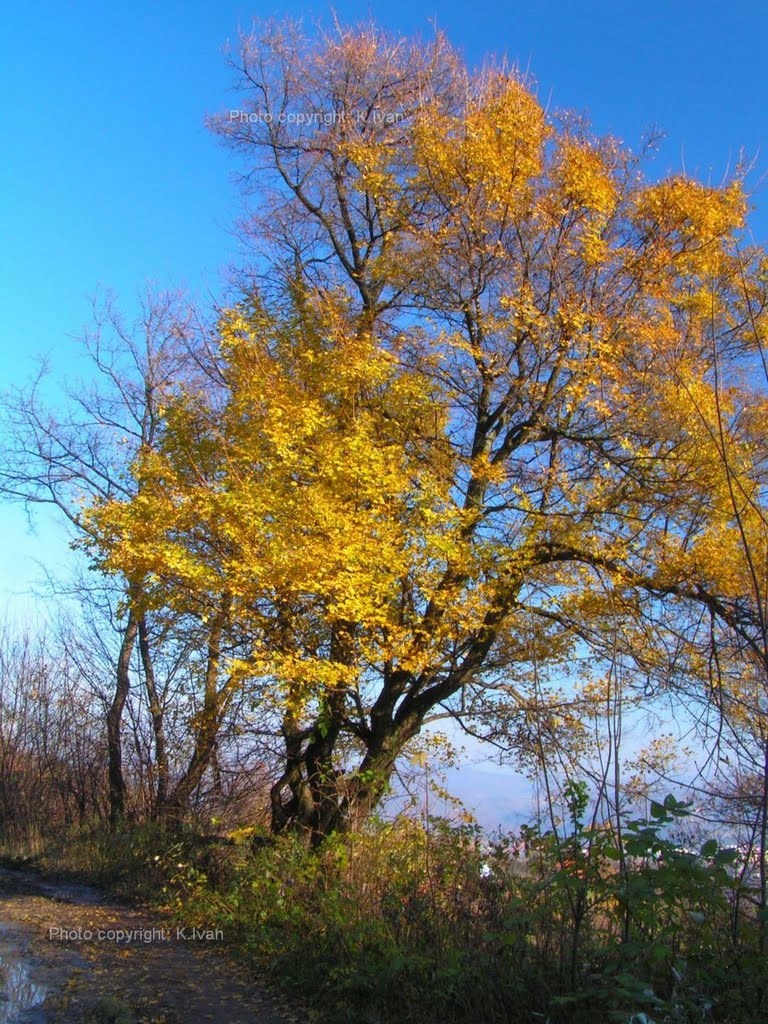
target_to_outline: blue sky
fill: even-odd
[[[224,267],[237,257],[230,228],[239,208],[230,158],[205,131],[204,115],[230,108],[232,77],[223,57],[224,46],[256,17],[287,14],[327,18],[330,9],[319,3],[290,3],[283,7],[208,0],[135,0],[130,4],[42,1],[6,6],[0,38],[0,128],[3,158],[0,164],[0,260],[0,382],[18,383],[31,373],[35,356],[49,355],[57,372],[78,373],[72,336],[89,317],[89,297],[101,289],[114,289],[130,312],[135,292],[148,281],[217,292]],[[766,143],[768,90],[762,70],[768,26],[768,4],[761,2],[714,3],[710,0],[579,2],[449,2],[445,0],[376,0],[367,9],[378,22],[393,31],[429,33],[435,22],[474,64],[490,53],[505,54],[534,77],[541,98],[552,106],[588,111],[598,132],[613,132],[632,146],[653,123],[668,133],[654,166],[654,174],[682,169],[719,182],[743,149],[758,161],[754,184],[768,166]],[[38,536],[30,535],[22,512],[0,505],[0,595],[23,615],[35,607],[19,596],[41,571],[33,559],[62,565],[67,551],[46,519],[38,520]],[[768,203],[759,193],[752,226],[759,241],[768,241]],[[355,20],[366,7],[339,1],[334,6],[341,21]]]
[[[221,48],[255,17],[286,13],[328,17],[325,5],[292,3],[278,10],[270,5],[214,2],[54,3],[18,4],[4,18],[1,73],[3,161],[0,170],[0,210],[5,240],[0,288],[0,346],[4,379],[23,377],[34,354],[49,351],[65,366],[73,350],[68,336],[88,318],[88,297],[100,287],[114,289],[127,301],[146,280],[217,290],[220,268],[235,257],[235,244],[228,230],[237,211],[237,191],[230,181],[231,162],[204,129],[204,114],[228,108],[231,79]],[[394,31],[427,33],[435,21],[474,63],[490,52],[507,54],[537,79],[541,96],[555,106],[588,110],[599,131],[612,131],[631,144],[654,122],[669,136],[655,165],[659,173],[681,167],[719,181],[742,147],[757,158],[765,137],[767,87],[761,70],[768,18],[768,4],[741,2],[513,2],[505,6],[481,0],[468,5],[436,0],[377,0],[369,8],[375,19]],[[362,8],[344,1],[335,5],[341,20],[353,19]],[[767,235],[765,201],[755,224],[759,237]]]

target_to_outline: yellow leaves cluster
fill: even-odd
[[[575,136],[564,134],[556,143],[552,156],[547,188],[541,199],[541,206],[548,220],[555,224],[570,223],[568,251],[581,258],[587,268],[597,267],[608,260],[612,249],[606,236],[606,228],[619,202],[619,187],[615,179],[616,151],[610,141],[596,142],[580,134]]]
[[[649,236],[649,255],[655,254],[658,268],[663,271],[666,261],[677,261],[678,269],[690,276],[709,277],[718,275],[727,264],[726,255],[722,242],[743,228],[747,209],[742,183],[733,181],[725,188],[708,187],[694,180],[682,177],[674,177],[639,190],[635,202],[635,216]]]
[[[344,154],[356,168],[357,176],[354,180],[354,186],[357,191],[370,194],[384,201],[394,192],[396,187],[395,176],[390,165],[393,157],[392,147],[384,142],[368,138],[360,138],[347,142],[344,147]]]
[[[447,406],[428,375],[411,373],[345,315],[343,301],[317,300],[296,324],[272,322],[264,313],[233,310],[223,316],[220,329],[228,398],[224,407],[206,409],[197,396],[184,396],[168,405],[161,448],[143,454],[134,470],[139,490],[132,502],[109,501],[88,513],[104,553],[102,561],[178,607],[197,611],[225,591],[235,603],[240,624],[255,637],[251,659],[232,666],[233,672],[283,679],[296,712],[317,693],[355,687],[367,664],[383,657],[416,664],[416,647],[408,602],[424,603],[436,592],[449,561],[460,564],[461,517],[450,490],[453,477],[451,446],[446,441]],[[347,656],[341,662],[327,656],[328,630],[346,635]],[[294,609],[290,631],[282,627],[282,609]],[[475,595],[467,602],[466,617],[476,618]]]
[[[518,207],[529,193],[530,182],[541,170],[544,144],[548,133],[543,109],[531,91],[514,76],[498,72],[489,75],[478,84],[476,93],[469,100],[467,109],[461,116],[432,111],[424,113],[417,126],[415,136],[415,158],[419,178],[428,182],[444,196],[452,196],[456,202],[463,202],[469,192],[488,208]]]
[[[702,242],[715,239],[731,231],[743,227],[746,205],[742,184],[735,180],[724,189],[708,187],[692,179],[681,177],[674,177],[645,188],[637,197],[637,210],[641,216],[658,225],[661,231],[687,228],[693,238]]]
[[[687,583],[694,591],[698,584],[724,600],[760,602],[764,566],[768,565],[768,518],[759,464],[763,432],[745,404],[749,394],[735,385],[727,386],[711,374],[706,351],[697,357],[694,350],[674,352],[667,350],[660,362],[654,395],[647,403],[646,415],[659,432],[675,438],[674,456],[667,464],[670,514],[665,528],[653,541],[660,583]]]
[[[555,184],[559,190],[561,201],[565,201],[584,208],[595,213],[607,216],[612,210],[617,200],[617,189],[609,170],[600,151],[581,139],[565,139],[559,147],[553,177]]]

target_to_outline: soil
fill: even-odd
[[[167,918],[121,904],[87,886],[43,879],[30,871],[0,868],[0,1024],[179,1024],[198,1021],[207,1024],[304,1024],[308,1015],[290,1011],[225,956],[222,934],[180,929]]]

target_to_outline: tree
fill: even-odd
[[[285,746],[283,768],[272,789],[273,827],[302,829],[316,839],[362,821],[384,793],[398,756],[425,723],[442,714],[462,716],[477,695],[518,703],[533,669],[566,668],[583,644],[606,650],[601,638],[620,613],[651,645],[631,653],[639,665],[660,664],[671,629],[664,609],[673,601],[707,604],[709,592],[683,572],[674,551],[685,545],[684,521],[706,481],[668,387],[671,370],[704,387],[712,370],[711,331],[721,340],[719,360],[734,364],[754,331],[743,301],[742,265],[733,252],[747,210],[741,181],[714,188],[680,176],[646,183],[639,158],[613,139],[596,139],[579,119],[547,116],[528,83],[504,66],[470,73],[440,36],[425,51],[369,27],[305,41],[296,28],[268,26],[263,37],[243,39],[240,62],[244,109],[214,123],[224,140],[259,160],[247,183],[268,201],[257,224],[272,218],[261,253],[279,286],[255,287],[220,321],[219,387],[209,392],[178,389],[164,407],[160,443],[134,463],[134,497],[97,500],[84,519],[100,565],[143,583],[143,599],[214,623],[223,606],[240,651],[229,663],[229,680],[277,715]]]
[[[684,427],[686,463],[694,469],[698,486],[692,487],[678,512],[677,543],[669,545],[679,592],[694,596],[704,612],[688,629],[685,643],[705,685],[695,698],[708,712],[702,715],[701,731],[715,765],[707,786],[714,794],[724,823],[742,835],[746,849],[742,882],[757,860],[754,902],[764,913],[768,896],[768,569],[768,479],[764,440],[768,423],[768,367],[765,356],[765,312],[768,302],[765,254],[734,248],[731,258],[734,273],[740,280],[742,297],[737,311],[746,328],[733,359],[730,325],[722,324],[719,296],[711,284],[709,302],[702,303],[701,316],[706,372],[692,374],[690,366],[670,368],[669,388],[674,397],[674,415]],[[759,930],[759,951],[764,954],[767,936],[763,912]]]
[[[94,305],[93,322],[80,339],[94,377],[67,386],[63,407],[56,410],[45,396],[45,367],[30,387],[19,388],[4,397],[5,447],[0,465],[0,487],[4,494],[30,505],[52,504],[71,525],[76,542],[89,530],[81,509],[93,501],[133,500],[141,490],[129,469],[139,454],[153,451],[163,416],[163,403],[174,389],[207,379],[201,364],[206,339],[193,311],[181,295],[145,292],[135,324],[126,322],[111,298]],[[117,823],[128,810],[128,783],[124,766],[123,722],[135,678],[143,688],[152,737],[152,754],[147,757],[151,788],[143,811],[162,815],[182,813],[210,765],[229,703],[228,688],[218,693],[218,648],[221,624],[217,619],[211,627],[157,610],[151,615],[143,601],[144,580],[117,576],[108,590],[79,582],[76,589],[84,609],[84,620],[99,618],[93,641],[114,676],[109,695],[89,667],[93,685],[105,702],[111,822]],[[172,749],[167,737],[167,710],[175,702],[175,715],[183,714],[193,739],[187,765],[178,763],[188,744]],[[188,693],[203,689],[202,709]],[[208,656],[201,661],[193,652],[207,648]]]

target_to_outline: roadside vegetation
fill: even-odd
[[[297,1011],[318,1022],[451,1022],[549,1021],[553,1024],[579,1024],[596,1019],[637,1024],[667,1021],[749,1024],[764,1020],[767,977],[756,867],[744,865],[744,852],[709,839],[692,845],[687,806],[672,797],[650,805],[650,817],[585,825],[586,787],[572,785],[558,834],[533,824],[512,835],[488,837],[473,823],[402,816],[390,821],[373,820],[361,832],[331,838],[315,851],[291,837],[273,837],[248,827],[214,837],[190,828],[171,831],[152,823],[115,833],[101,827],[53,834],[32,862],[37,869],[88,880],[169,913],[186,929],[221,930],[231,953],[294,1000]]]
[[[545,773],[553,797],[535,819],[515,833],[488,835],[458,805],[441,817],[422,799],[400,814],[373,816],[358,831],[335,834],[315,849],[294,834],[273,835],[265,809],[266,793],[250,792],[247,814],[235,788],[230,802],[214,789],[200,799],[195,813],[176,823],[137,814],[117,828],[110,826],[106,753],[90,717],[85,681],[34,642],[12,643],[6,632],[0,697],[4,741],[0,754],[0,854],[5,864],[85,880],[171,915],[182,927],[222,931],[229,950],[258,976],[266,977],[317,1022],[477,1022],[549,1021],[553,1024],[581,1024],[588,1021],[750,1024],[764,1019],[768,974],[760,865],[749,812],[728,833],[706,821],[706,805],[670,796],[656,800],[638,786],[616,814],[615,792]],[[414,755],[415,793],[441,792],[429,769],[433,753]]]

